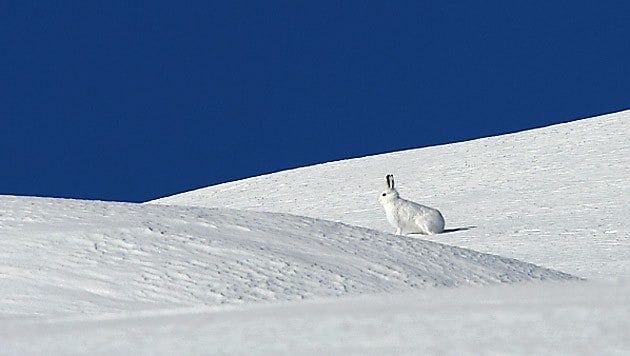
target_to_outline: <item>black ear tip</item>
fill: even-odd
[[[386,180],[388,187],[388,188],[393,189],[394,187],[394,179],[392,174],[388,174],[387,176],[386,174]]]

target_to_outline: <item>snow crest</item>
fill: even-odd
[[[400,291],[429,287],[447,287],[542,280],[570,280],[576,277],[515,260],[412,238],[403,238],[372,230],[326,221],[284,214],[187,207],[131,204],[0,196],[2,236],[0,243],[3,283],[3,299],[0,308],[1,316],[85,314],[187,306],[207,306],[262,301],[298,300],[322,297]]]

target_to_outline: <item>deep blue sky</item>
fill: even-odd
[[[630,6],[627,2],[583,1],[393,1],[19,1],[0,1],[0,194],[32,195],[127,201],[144,201],[208,185],[314,163],[490,136],[630,108]]]

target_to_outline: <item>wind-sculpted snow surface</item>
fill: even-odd
[[[131,204],[0,196],[0,274],[2,278],[0,316],[50,315],[104,313],[187,306],[206,306],[261,301],[297,300],[316,297],[412,290],[427,287],[446,287],[541,280],[571,280],[572,276],[515,260],[416,239],[402,238],[372,230],[291,215],[188,207]]]

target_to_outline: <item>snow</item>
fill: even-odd
[[[630,166],[630,111],[502,136],[322,164],[209,187],[142,204],[5,196],[0,196],[0,354],[358,354],[630,354],[630,238],[628,173]],[[395,236],[377,199],[389,172],[395,175],[398,192],[405,198],[439,209],[444,215],[449,233],[420,237]]]
[[[84,315],[143,309],[159,309],[174,306],[188,307],[268,301],[300,300],[321,297],[411,290],[426,287],[446,287],[540,280],[574,280],[574,276],[515,260],[422,240],[398,237],[368,229],[285,214],[188,207],[147,205],[16,197],[0,197],[3,220],[3,238],[0,242],[0,260],[5,261],[1,271],[3,278],[3,302],[0,306],[0,316],[62,316],[79,313]]]
[[[232,354],[239,355],[262,354],[336,355],[343,354],[369,355],[400,354],[420,355],[429,354],[550,354],[585,355],[628,354],[627,326],[630,315],[630,300],[627,285],[590,283],[518,285],[476,288],[431,289],[415,293],[374,295],[265,304],[257,303],[218,309],[184,309],[147,313],[126,313],[111,317],[85,317],[70,319],[55,319],[45,321],[21,320],[0,323],[0,330],[6,354],[120,354],[157,355]]]

